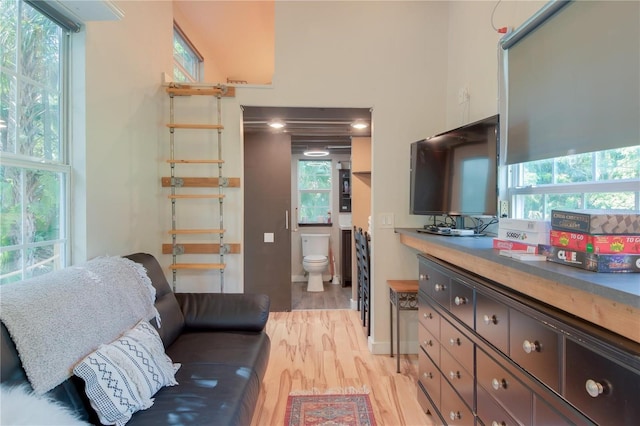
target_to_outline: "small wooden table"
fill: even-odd
[[[390,291],[390,356],[394,357],[393,344],[393,307],[395,304],[396,318],[396,335],[397,373],[400,373],[400,336],[399,317],[400,311],[409,310],[418,310],[418,300],[417,296],[418,290],[418,280],[387,280]]]

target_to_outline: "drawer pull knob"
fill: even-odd
[[[434,287],[436,292],[440,292],[445,290],[445,285],[441,284],[435,284],[435,286]]]
[[[461,345],[461,341],[460,338],[451,338],[449,342],[451,346],[459,346]]]
[[[492,424],[492,426],[507,426],[506,422],[502,421],[493,421]]]
[[[428,312],[430,313],[424,313],[423,316],[425,319],[432,319],[433,317],[432,313]]]
[[[483,320],[486,325],[497,324],[497,317],[494,315],[488,316],[490,315],[484,315]]]
[[[432,379],[433,377],[433,373],[429,372],[425,372],[424,374],[423,372],[423,377],[426,379]]]
[[[429,276],[426,274],[419,274],[419,280],[424,281],[429,280]]]
[[[467,298],[458,296],[456,296],[454,300],[455,305],[459,306],[461,305],[465,305],[467,302]]]
[[[505,379],[499,379],[495,378],[493,379],[492,380],[492,386],[494,390],[505,389],[507,388],[507,383]]]
[[[586,381],[585,386],[587,393],[592,397],[597,397],[605,392],[605,388],[604,385],[591,379],[590,379]]]
[[[449,414],[450,419],[453,421],[458,420],[462,418],[462,414],[458,411],[451,411]]]
[[[529,354],[533,352],[540,352],[541,349],[540,344],[537,340],[532,342],[526,339],[523,343],[522,347],[525,352],[525,353]]]
[[[423,346],[433,346],[433,341],[431,340],[426,340],[423,342]]]
[[[450,371],[449,376],[452,380],[459,379],[461,376],[460,372],[458,371]]]

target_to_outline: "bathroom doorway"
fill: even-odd
[[[279,283],[271,288],[271,292],[289,291],[290,305],[288,309],[271,307],[275,310],[332,309],[349,309],[352,305],[352,286],[342,286],[341,255],[341,228],[351,228],[350,211],[341,212],[338,193],[339,169],[350,170],[351,136],[371,136],[371,112],[369,108],[315,108],[263,107],[243,106],[243,131],[245,136],[254,133],[284,134],[289,136],[291,143],[289,157],[290,201],[288,215],[290,258],[287,291]],[[334,187],[330,209],[331,224],[299,224],[297,168],[298,161],[305,158],[304,151],[328,151],[327,157],[332,163]],[[324,292],[306,292],[306,273],[302,266],[301,237],[301,233],[331,233],[330,267],[324,273]],[[250,292],[256,286],[269,287],[270,276],[259,276],[265,282],[259,285],[249,281],[250,272],[246,270],[256,263],[248,249],[249,239],[245,235],[245,291]],[[244,179],[245,193],[265,191],[272,186],[263,181],[255,181],[256,188],[248,188],[252,183]],[[245,195],[245,233],[254,233],[253,215],[249,214]],[[261,165],[265,170],[265,177],[277,167],[270,161],[261,161]],[[246,159],[253,154],[246,152],[253,147],[245,143],[245,174],[247,165]],[[256,231],[256,241],[264,246],[261,233]],[[269,262],[268,257],[262,251],[260,262]],[[269,124],[281,124],[280,129],[272,129]],[[356,123],[364,127],[359,129],[352,126]],[[282,168],[283,164],[279,162],[277,168]],[[282,280],[282,275],[278,274],[278,280]]]

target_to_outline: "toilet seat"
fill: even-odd
[[[325,256],[319,255],[308,255],[310,256],[305,256],[303,259],[304,262],[311,263],[322,263],[327,261],[329,259]]]

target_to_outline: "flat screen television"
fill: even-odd
[[[498,190],[497,186],[499,145],[499,114],[413,143],[411,147],[410,192],[410,213],[417,215],[472,216],[496,216],[498,209]]]

